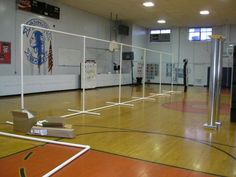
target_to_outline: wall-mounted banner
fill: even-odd
[[[11,43],[9,42],[1,42],[0,40],[0,64],[10,64],[11,62]]]
[[[25,26],[23,30],[24,40],[24,52],[26,57],[28,61],[34,65],[37,65],[38,67],[38,72],[40,75],[40,66],[43,65],[47,65],[46,61],[48,60],[50,44],[52,40],[52,34],[50,31],[40,30],[36,28],[26,27]],[[44,21],[40,19],[30,19],[26,24],[39,27],[48,28],[49,30],[49,25]],[[49,66],[52,67],[52,65]],[[51,53],[52,55],[52,50]]]

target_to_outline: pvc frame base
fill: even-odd
[[[215,124],[221,126],[222,124],[222,122],[218,121],[216,122],[215,123]]]
[[[68,111],[72,112],[76,112],[74,113],[66,115],[60,117],[63,118],[65,118],[77,115],[83,114],[94,115],[98,116],[102,115],[99,113],[87,111],[83,111],[71,109],[68,109]]]
[[[156,99],[148,97],[132,97],[133,99],[146,100],[152,101],[156,101]]]
[[[184,92],[182,91],[170,91],[164,90],[162,91],[166,94],[180,94]]]
[[[203,124],[203,127],[206,128],[213,129],[217,129],[219,127],[216,125],[211,125],[207,123]]]
[[[116,102],[107,102],[105,103],[110,104],[116,106],[129,106],[133,107],[134,105],[133,104],[129,104]]]

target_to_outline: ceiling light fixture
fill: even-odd
[[[157,23],[161,24],[165,24],[167,22],[165,20],[161,19],[156,21],[158,22]]]
[[[143,6],[148,7],[153,7],[154,5],[154,3],[150,1],[147,1],[143,3]]]
[[[199,14],[204,15],[209,15],[210,12],[207,10],[203,10],[199,12],[201,13]]]

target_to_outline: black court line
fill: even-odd
[[[119,156],[142,161],[165,166],[173,167],[186,170],[196,172],[212,175],[219,177],[226,177],[228,176],[224,176],[212,173],[205,172],[191,169],[183,168],[185,167],[180,167],[172,165],[165,164],[153,161],[150,161],[142,159],[131,157],[123,155],[113,153],[100,150],[95,149],[91,149],[95,151],[96,151],[110,154]],[[0,159],[6,158],[12,156],[12,155],[16,155],[22,152],[35,149],[36,148],[42,146],[44,146],[49,143],[44,143],[46,144],[36,146],[34,147],[29,148],[25,150],[20,151],[13,153],[13,154],[2,157],[0,157]],[[26,177],[24,168],[21,168],[20,170],[20,174],[21,176],[19,177]],[[133,132],[131,131],[112,131],[115,132]],[[65,139],[63,138],[58,138],[57,141]]]
[[[34,152],[29,152],[24,158],[24,160],[28,160],[32,154]]]
[[[26,177],[25,170],[24,168],[20,168],[19,173],[20,171],[20,177]]]
[[[148,131],[133,129],[120,128],[114,127],[96,126],[98,125],[72,125],[74,126],[89,127],[99,128],[112,129],[121,130],[128,131],[143,132],[143,133],[156,134],[170,136],[179,138],[188,139],[193,141],[206,142],[204,143],[215,144],[220,145],[232,148],[236,148],[236,146],[232,145],[222,144],[224,143],[213,142],[215,141],[209,142],[210,141],[196,139],[182,136],[169,134],[158,132]]]
[[[110,130],[112,131],[101,131],[93,132],[78,134],[76,134],[76,136],[80,136],[93,134],[106,133],[122,133],[120,132],[129,133],[144,133],[144,132],[132,131],[114,131]],[[236,157],[229,153],[217,147],[207,143],[199,141],[195,141],[191,139],[187,139],[185,140],[192,141],[198,143],[203,144],[210,147],[215,149],[225,154],[235,160],[236,160]],[[147,133],[145,132],[146,133],[144,134],[149,134]]]
[[[107,153],[113,155],[119,156],[132,159],[137,160],[138,160],[151,163],[165,166],[172,167],[185,170],[190,171],[202,173],[210,175],[213,175],[219,177],[226,177],[228,176],[217,175],[219,174],[210,173],[202,171],[197,170],[189,169],[182,167],[171,165],[165,164],[158,162],[146,160],[133,157],[123,155],[110,152],[100,150],[92,148],[91,148],[92,150],[100,152]],[[118,131],[114,131],[110,130],[112,131],[105,131],[95,132],[91,132],[80,134],[76,134],[76,136],[93,134],[102,133],[121,133],[119,132],[126,133],[143,133],[141,132],[132,131],[126,130],[127,131],[122,131],[116,130]],[[64,139],[65,138],[60,138],[60,140]],[[221,152],[221,149],[217,149],[220,150]],[[207,143],[206,145],[208,145]]]
[[[8,155],[0,157],[0,160],[11,156],[16,155],[23,152],[28,151],[41,146],[45,146],[45,144],[41,145],[37,145],[23,150],[18,151]]]
[[[119,154],[108,152],[100,150],[94,149],[92,148],[93,151],[95,151],[109,154],[117,156],[119,156],[127,158],[136,160],[150,163],[155,164],[166,166],[175,168],[182,169],[187,171],[191,171],[201,173],[215,176],[220,177],[228,177],[226,176],[219,175],[217,174],[211,173],[200,171],[195,170],[191,169],[183,168],[185,167],[180,167],[172,165],[164,164],[159,162],[151,161],[146,160],[133,157],[131,157]]]

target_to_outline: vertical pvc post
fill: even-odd
[[[20,64],[21,70],[21,76],[20,74],[21,82],[21,110],[24,110],[24,77],[23,79],[24,75],[23,60],[23,30],[24,26],[25,25],[21,24],[20,39],[21,40],[20,43],[20,58],[21,66]]]
[[[122,58],[123,46],[121,43],[120,50],[120,65],[119,80],[119,103],[121,103],[121,91],[122,77]]]
[[[173,91],[173,83],[174,81],[173,76],[174,70],[173,72],[174,68],[174,57],[172,53],[171,58],[171,91]]]
[[[159,66],[160,64],[159,69],[159,92],[161,95],[162,90],[161,92],[162,80],[162,53],[160,53],[160,61]]]
[[[211,38],[212,38],[213,52],[214,52],[212,56],[211,63],[210,77],[209,90],[208,110],[208,121],[204,126],[208,128],[217,128],[217,125],[219,125],[219,118],[220,98],[221,85],[222,73],[222,59],[223,41],[223,37],[219,35],[212,35]]]
[[[143,65],[143,80],[142,87],[143,85],[142,94],[143,99],[145,96],[145,89],[146,75],[146,49],[144,49]]]
[[[86,83],[85,79],[86,80],[85,74],[86,74],[85,70],[86,56],[85,51],[86,53],[86,38],[84,35],[83,40],[83,76],[82,80],[83,84],[82,99],[82,111],[85,111],[85,83],[86,85],[85,81]]]

